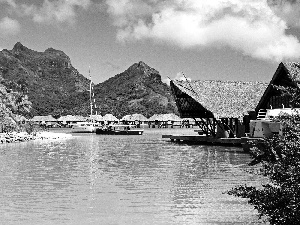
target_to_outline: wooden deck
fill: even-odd
[[[166,138],[171,140],[171,142],[179,142],[195,144],[206,145],[220,145],[237,146],[242,147],[244,151],[249,151],[249,150],[252,146],[251,142],[254,141],[261,139],[259,138],[252,138],[248,137],[236,138],[217,138],[209,136],[203,135],[162,135],[162,138]]]

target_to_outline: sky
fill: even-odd
[[[84,76],[89,77],[89,67],[92,80],[96,85],[124,71],[133,64],[142,61],[160,72],[163,81],[170,79],[181,79],[182,73],[190,80],[217,80],[258,81],[269,82],[274,74],[280,62],[293,61],[300,62],[300,0],[166,0],[0,0],[0,49],[12,49],[16,42],[20,42],[26,47],[41,52],[51,47],[63,51],[70,57],[72,65]]]

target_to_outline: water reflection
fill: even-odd
[[[191,224],[253,224],[257,223],[256,213],[253,208],[240,199],[223,194],[227,190],[240,183],[260,184],[260,179],[244,171],[249,161],[249,156],[242,153],[240,149],[209,146],[198,146],[178,145],[161,139],[161,134],[150,134],[137,137],[127,137],[92,135],[80,135],[70,140],[32,142],[0,146],[0,184],[2,191],[0,210],[5,224],[34,224],[131,224],[154,224],[158,225]]]

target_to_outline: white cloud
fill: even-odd
[[[21,27],[18,21],[10,18],[9,17],[5,17],[0,20],[0,35],[3,36],[15,35],[16,34],[19,32],[20,32]]]
[[[174,80],[185,81],[191,81],[192,79],[185,76],[183,72],[178,72],[180,73],[177,73],[174,79]]]
[[[29,4],[28,3],[24,4],[18,3],[14,0],[0,0],[0,3],[4,2],[11,6],[11,10],[15,12],[20,16],[28,16],[32,18],[34,22],[41,23],[53,23],[57,22],[62,23],[60,22],[75,23],[77,14],[77,9],[81,8],[82,9],[86,9],[91,5],[91,0],[56,0],[52,1],[48,0],[44,0],[41,5]]]
[[[171,80],[184,81],[191,81],[192,79],[188,77],[185,76],[183,72],[178,72],[174,78]],[[171,78],[165,78],[167,79],[163,79],[162,82],[163,82],[170,86],[170,84]]]
[[[268,3],[269,5],[276,14],[277,15],[287,22],[290,26],[293,26],[300,27],[300,0],[286,0],[284,1],[280,0],[268,0]]]
[[[282,18],[275,14],[274,9],[268,4],[267,0],[200,0],[106,0],[108,7],[108,12],[114,20],[114,25],[118,27],[118,31],[117,38],[122,41],[145,39],[150,39],[162,41],[185,48],[196,48],[221,46],[226,45],[245,54],[253,57],[262,59],[280,61],[284,59],[296,58],[300,56],[300,44],[298,39],[294,36],[286,34],[287,24]]]

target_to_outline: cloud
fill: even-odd
[[[185,81],[191,81],[192,79],[185,76],[183,72],[178,72],[180,73],[177,73],[174,79],[174,80]]]
[[[32,18],[34,22],[40,23],[44,23],[49,24],[58,22],[59,23],[65,22],[71,24],[75,23],[77,14],[77,9],[86,9],[91,5],[91,0],[56,0],[52,1],[48,0],[44,0],[41,5],[29,4],[28,3],[24,4],[18,3],[14,0],[0,0],[0,4],[2,2],[7,3],[11,7],[10,10],[16,13],[21,17],[28,16]]]
[[[4,3],[12,7],[16,7],[16,4],[14,0],[0,0],[0,3]]]
[[[173,79],[173,80],[182,81],[191,81],[192,79],[188,77],[185,76],[183,72],[178,72],[174,78]],[[167,79],[163,79],[162,82],[167,83],[165,84],[170,85],[170,80],[171,82],[170,78],[165,78]]]
[[[20,32],[21,27],[18,21],[10,18],[9,17],[5,17],[0,20],[0,35],[3,36],[8,36],[18,34],[16,33]]]
[[[274,10],[266,0],[209,0],[211,1],[202,0],[105,0],[108,7],[108,12],[114,20],[114,24],[118,30],[117,36],[118,40],[123,41],[150,39],[167,43],[185,48],[195,48],[228,46],[245,54],[259,59],[279,61],[286,59],[297,58],[300,56],[300,44],[298,39],[294,36],[286,34],[288,27],[286,22],[274,12]]]
[[[300,27],[300,0],[284,0],[286,1],[278,0],[268,0],[268,3],[271,8],[276,14],[277,15],[284,20],[291,26]]]

